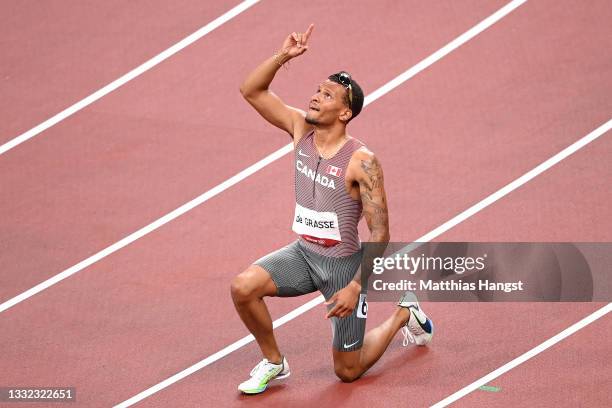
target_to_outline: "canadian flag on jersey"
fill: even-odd
[[[328,165],[326,169],[326,174],[327,174],[338,177],[340,176],[342,172],[341,168],[335,166],[329,165]]]

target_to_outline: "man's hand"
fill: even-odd
[[[337,292],[325,302],[326,306],[335,302],[335,304],[327,314],[326,318],[334,317],[343,318],[351,315],[358,302],[359,294],[361,290],[361,285],[354,281],[351,281],[347,286]]]
[[[308,42],[314,26],[312,23],[304,33],[293,33],[287,37],[283,43],[282,48],[273,55],[268,57],[246,76],[240,87],[240,92],[245,99],[262,117],[273,125],[285,131],[291,135],[295,144],[310,130],[312,125],[305,123],[306,114],[303,110],[292,107],[286,104],[273,92],[269,88],[278,70],[289,60],[304,53],[308,48]]]
[[[290,58],[293,58],[302,54],[308,49],[308,41],[315,25],[311,23],[305,33],[300,33],[294,32],[287,37],[283,43],[280,53]]]

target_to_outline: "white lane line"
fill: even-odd
[[[71,276],[98,261],[106,257],[175,219],[212,198],[290,152],[293,146],[290,144],[281,148],[204,193],[151,223],[71,267],[24,292],[5,302],[0,305],[0,313],[57,283]]]
[[[428,242],[447,231],[508,194],[551,167],[604,134],[612,128],[612,118],[604,124],[536,167],[466,210],[414,241],[420,243]],[[247,336],[216,353],[125,401],[115,406],[115,408],[125,408],[163,389],[226,356],[254,340],[253,336]],[[274,321],[274,327],[286,323],[311,309],[324,301],[324,297],[321,295],[316,298]]]
[[[612,118],[608,121],[574,143],[548,159],[531,170],[484,199],[422,237],[419,241],[427,242],[460,223],[529,181],[542,173],[595,140],[607,132],[612,128]]]
[[[76,273],[153,231],[213,197],[288,153],[292,150],[292,142],[224,182],[205,193],[119,241],[60,273],[5,302],[0,305],[0,313]],[[431,65],[473,37],[478,33],[483,31],[525,2],[527,0],[514,0],[458,37],[464,39],[460,42],[455,39],[443,47],[373,92],[364,99],[364,108],[371,103],[400,85],[410,78]]]
[[[182,371],[172,376],[158,384],[115,406],[115,408],[120,407],[128,407],[146,398],[162,389],[167,387],[222,358],[255,340],[253,335],[248,335],[206,358]],[[273,327],[276,328],[304,313],[318,305],[322,302],[323,296],[318,296],[273,322]]]
[[[246,0],[241,3],[185,38],[109,84],[50,118],[31,129],[7,142],[0,146],[0,155],[30,139],[84,108],[113,91],[157,65],[235,17],[261,0]]]
[[[510,2],[500,9],[474,26],[470,29],[447,44],[397,77],[370,94],[363,102],[372,102],[431,65],[470,40],[497,22],[527,1],[528,0],[515,0]]]
[[[465,396],[475,390],[514,368],[566,338],[600,318],[604,316],[612,310],[612,302],[608,304],[544,342],[518,357],[502,366],[497,369],[432,406],[432,408],[443,408]]]

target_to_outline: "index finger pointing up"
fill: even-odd
[[[314,24],[310,24],[310,25],[306,31],[303,36],[303,40],[302,43],[305,44],[306,44],[309,39],[310,36],[314,27]]]

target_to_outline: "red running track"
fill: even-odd
[[[198,29],[205,23],[212,20],[233,6],[236,2],[228,0],[202,1],[188,0],[178,4],[157,0],[135,0],[127,3],[120,0],[107,0],[103,2],[78,0],[46,1],[26,0],[5,0],[0,5],[0,15],[7,16],[0,27],[0,37],[4,43],[0,68],[3,97],[0,101],[0,110],[3,119],[0,125],[0,145],[40,123],[119,77]]]
[[[318,26],[310,53],[279,78],[277,90],[298,107],[309,97],[310,85],[338,66],[352,67],[366,89],[371,91],[456,36],[503,4],[482,3],[456,10],[452,5],[409,4],[404,11],[351,9],[364,29],[354,47],[343,48],[349,34],[332,29],[333,11],[321,15],[322,4],[307,4],[289,22],[276,2],[264,2],[139,79],[2,158],[3,193],[15,199],[1,204],[12,221],[3,226],[2,275],[2,298],[8,298],[71,265],[206,190],[286,142],[282,135],[262,123],[240,100],[235,88],[248,69],[278,43],[278,33],[258,24],[276,14],[280,33],[315,20]],[[607,60],[601,51],[610,47],[604,23],[609,16],[604,4],[587,10],[571,3],[532,2],[364,111],[351,133],[366,140],[381,158],[386,171],[395,241],[415,239],[547,158],[607,120],[610,110]],[[2,327],[10,335],[2,339],[7,370],[0,375],[0,384],[57,383],[76,385],[82,406],[105,406],[122,401],[246,335],[226,293],[229,279],[253,260],[290,240],[291,193],[290,159],[284,158],[227,192],[88,269],[2,314]],[[409,401],[417,406],[433,403],[560,331],[597,307],[593,304],[489,304],[469,305],[428,304],[440,334],[431,350],[404,350],[395,343],[381,364],[356,384],[340,384],[333,376],[329,352],[329,330],[318,308],[281,328],[278,334],[295,372],[288,382],[247,403],[292,402],[303,405],[316,396],[322,405],[336,404],[338,399],[390,404]],[[601,204],[612,195],[598,180],[610,172],[608,138],[602,139],[447,235],[458,239],[555,240],[561,217],[571,240],[610,240],[603,221],[611,216]],[[234,388],[259,357],[253,344],[151,398],[144,405],[158,406],[244,403]],[[282,315],[308,299],[271,300],[273,318]],[[392,306],[380,304],[371,308],[370,328],[381,320]],[[547,315],[547,320],[526,328],[516,315]],[[260,41],[245,49],[240,33],[248,26]],[[378,26],[382,20],[390,33],[409,29],[409,45],[404,36],[386,35]],[[479,322],[478,331],[466,330],[465,315]],[[251,236],[262,229],[268,233],[254,242]],[[526,190],[550,203],[546,208]],[[567,179],[576,189],[569,190],[563,187]],[[517,214],[515,197],[523,197]],[[551,49],[551,41],[564,45]]]
[[[5,196],[13,199],[0,201],[0,210],[11,222],[2,226],[2,235],[7,238],[0,263],[0,278],[9,284],[0,288],[0,298],[11,297],[91,255],[223,181],[288,142],[287,136],[262,122],[237,92],[240,81],[254,64],[278,46],[278,33],[285,33],[290,24],[284,22],[275,34],[262,27],[256,32],[258,40],[245,49],[241,33],[244,27],[256,27],[264,18],[284,9],[274,2],[263,2],[161,65],[91,106],[50,129],[39,137],[11,151],[0,160],[0,181]],[[319,25],[313,48],[301,63],[293,63],[290,71],[279,74],[277,92],[297,98],[288,102],[303,107],[325,73],[344,65],[360,67],[355,77],[362,78],[365,89],[373,90],[406,69],[494,11],[502,2],[474,6],[460,15],[449,5],[432,7],[418,6],[411,22],[415,32],[415,44],[406,44],[405,39],[373,37],[378,21],[385,20],[397,27],[403,25],[403,16],[379,10],[375,19],[366,21],[363,9],[356,9],[350,17],[362,20],[364,30],[353,48],[336,50],[332,44],[348,42],[349,34],[330,29],[332,16],[320,13],[325,3],[307,5],[301,20],[291,24],[301,26],[316,20]],[[376,51],[371,57],[386,63],[384,68],[371,63],[365,66],[359,54],[368,55],[371,50]],[[327,53],[336,51],[337,60],[328,61]],[[399,53],[380,52],[387,47]],[[431,25],[442,25],[432,33]],[[316,42],[330,46],[315,48]],[[20,274],[11,273],[17,267]]]

